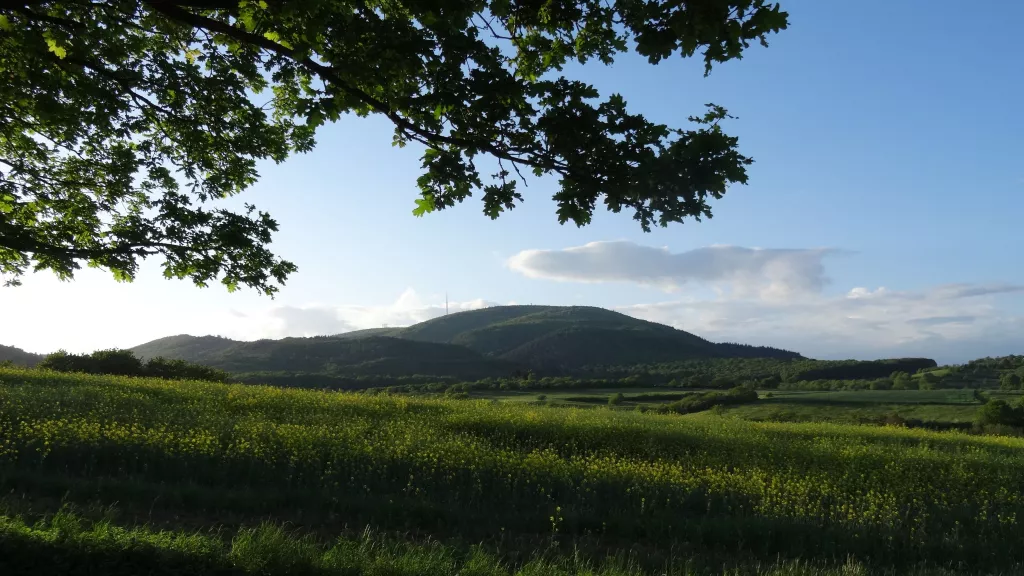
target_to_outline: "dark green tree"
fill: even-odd
[[[653,64],[673,56],[701,55],[708,73],[714,64],[741,57],[747,46],[787,27],[787,14],[764,0],[538,2],[533,0],[191,0],[2,0],[0,10],[0,272],[11,285],[28,269],[50,270],[66,280],[83,264],[110,269],[118,280],[132,280],[142,258],[160,257],[166,277],[188,278],[200,286],[218,280],[231,289],[244,285],[272,295],[296,268],[267,249],[277,222],[252,206],[235,213],[214,202],[240,192],[257,180],[256,162],[312,149],[316,128],[345,114],[380,115],[392,121],[396,146],[414,142],[424,147],[415,215],[451,207],[475,193],[481,194],[484,213],[492,219],[520,202],[524,174],[555,175],[561,184],[554,196],[560,223],[588,224],[599,200],[612,212],[628,210],[643,228],[712,216],[708,200],[722,197],[730,183],[746,183],[749,159],[737,151],[737,140],[720,128],[727,110],[712,104],[686,128],[671,128],[629,112],[621,95],[600,96],[593,86],[560,75],[565,63],[596,60],[608,65],[618,53],[633,49]]]
[[[891,374],[892,386],[892,390],[903,390],[918,389],[918,383],[906,372],[898,371]]]
[[[48,355],[39,363],[38,368],[45,370],[50,370],[62,372],[76,372],[89,373],[93,372],[93,363],[91,357],[87,355],[72,354],[62,349]]]
[[[976,416],[976,423],[981,426],[999,425],[1008,426],[1021,426],[1024,422],[1024,408],[1020,405],[1012,406],[1003,400],[993,399],[983,405],[979,410]]]
[[[1003,390],[1020,390],[1022,381],[1020,376],[1013,372],[1008,372],[1001,375],[1000,380],[1000,388]]]

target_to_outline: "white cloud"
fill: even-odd
[[[981,356],[1024,352],[1024,286],[1012,284],[955,284],[912,290],[854,288],[841,295],[825,295],[819,289],[827,282],[821,259],[830,251],[762,251],[730,247],[712,247],[680,254],[623,243],[595,243],[577,249],[603,266],[581,265],[576,255],[565,271],[552,266],[550,258],[522,253],[512,260],[534,277],[630,281],[663,286],[730,287],[716,298],[698,289],[665,297],[669,302],[619,302],[621,312],[672,325],[716,341],[735,341],[793,349],[813,358],[870,358],[917,355],[958,362]],[[0,288],[0,343],[45,353],[62,347],[80,353],[108,347],[127,347],[172,334],[214,334],[242,340],[339,333],[355,329],[409,325],[444,314],[444,295],[422,295],[411,289],[396,293],[390,303],[363,306],[296,299],[279,303],[250,294],[196,289],[185,283],[171,283],[147,276],[135,284],[117,284],[101,271],[85,270],[74,283],[61,283],[49,275],[30,275],[22,288]],[[495,302],[479,299],[449,303],[452,312],[493,306]],[[640,262],[604,262],[599,258],[618,251]],[[639,281],[628,278],[629,265],[641,272]],[[574,304],[571,298],[549,304]],[[704,257],[717,263],[700,265]]]
[[[73,283],[62,283],[49,274],[33,274],[26,277],[25,287],[0,289],[0,344],[15,346],[37,353],[48,353],[61,348],[78,353],[113,347],[125,348],[174,334],[217,335],[239,340],[332,334],[365,328],[409,325],[445,314],[444,296],[422,297],[411,288],[401,293],[389,305],[363,306],[295,301],[275,305],[274,301],[245,293],[230,294],[215,288],[201,290],[184,283],[172,283],[148,276],[133,284],[115,283],[105,272],[89,269],[81,272]],[[449,310],[454,312],[491,306],[493,302],[478,299],[449,303]]]
[[[730,289],[734,296],[756,295],[762,298],[781,299],[804,293],[817,293],[828,282],[822,260],[839,251],[831,249],[765,249],[730,246],[710,246],[673,254],[668,249],[643,246],[627,241],[604,241],[558,250],[525,250],[511,257],[507,262],[510,268],[528,277],[579,282],[627,282],[654,286],[667,290],[675,290],[687,284],[696,283]]]
[[[688,291],[684,297],[667,302],[621,306],[615,309],[640,318],[668,324],[716,341],[731,341],[788,348],[812,357],[889,357],[901,355],[924,355],[950,361],[961,361],[983,355],[1024,352],[1024,318],[1007,313],[1000,301],[1024,291],[1024,286],[1009,284],[950,284],[914,291],[899,291],[858,287],[836,297],[821,293],[828,282],[823,259],[843,252],[832,249],[763,249],[728,246],[712,246],[676,253],[664,248],[645,247],[628,241],[599,242],[558,250],[525,250],[508,259],[508,267],[531,278],[597,283],[622,282],[653,286],[672,291],[686,286],[714,288],[717,298],[697,299],[698,290]]]
[[[443,300],[426,302],[413,288],[408,288],[390,305],[379,306],[311,305],[299,307],[289,306],[276,307],[261,313],[263,327],[258,335],[246,339],[261,338],[277,338],[289,336],[309,336],[341,333],[359,329],[407,326],[444,315],[446,308]],[[450,313],[496,306],[497,303],[480,299],[457,302],[449,302],[447,306]]]
[[[616,309],[632,316],[668,324],[717,341],[734,341],[793,349],[811,357],[832,358],[857,357],[861,358],[923,355],[943,361],[961,361],[980,356],[1024,352],[1024,318],[1006,313],[997,303],[998,296],[1024,291],[1024,286],[1000,285],[947,285],[919,291],[855,288],[844,295],[833,297],[810,295],[786,301],[741,299],[693,300],[624,306]]]

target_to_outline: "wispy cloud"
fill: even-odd
[[[848,357],[888,357],[906,355],[924,355],[944,361],[961,361],[978,356],[1014,353],[1024,351],[1024,318],[1004,312],[997,304],[996,297],[1023,290],[1004,285],[957,285],[936,287],[918,291],[856,288],[841,296],[810,296],[784,301],[744,299],[688,300],[621,306],[619,311],[644,319],[665,323],[717,341],[726,340],[791,348],[813,357],[841,358]]]
[[[833,249],[765,249],[730,246],[714,246],[674,253],[665,248],[649,247],[626,241],[603,241],[557,250],[524,250],[507,260],[510,268],[528,277],[577,282],[625,282],[654,286],[668,290],[676,290],[688,284],[705,284],[728,289],[737,295],[756,295],[766,298],[785,298],[795,294],[819,292],[828,281],[822,259],[840,252]]]
[[[272,308],[263,314],[259,337],[307,336],[336,334],[354,330],[387,326],[395,327],[406,326],[444,315],[446,309],[443,301],[425,301],[413,288],[407,288],[392,304],[379,306],[365,306],[314,304],[299,307],[287,306]],[[448,311],[454,312],[484,308],[498,304],[482,299],[448,303]]]

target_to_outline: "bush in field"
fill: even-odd
[[[126,376],[140,376],[145,374],[144,363],[129,350],[108,349],[94,352],[89,356],[92,364],[90,373]]]
[[[1003,400],[997,399],[991,399],[980,408],[976,418],[976,422],[980,427],[993,426],[1002,426],[1019,427],[1024,426],[1024,406],[1020,405],[1012,406]]]
[[[185,380],[199,380],[219,382],[227,382],[230,377],[228,373],[221,370],[176,359],[154,358],[144,363],[129,350],[108,349],[94,352],[87,355],[74,354],[61,350],[46,356],[37,368],[52,371],[124,376],[149,377]]]
[[[231,378],[228,373],[218,369],[184,361],[179,359],[167,359],[160,356],[149,360],[144,366],[143,375],[153,377],[168,379],[199,380],[219,382],[226,382]]]
[[[918,389],[918,383],[906,372],[899,371],[893,373],[891,377],[893,390],[914,390]]]
[[[43,360],[37,367],[41,369],[63,372],[93,373],[92,369],[93,365],[89,356],[69,353],[62,349],[48,355]]]
[[[1011,372],[1003,374],[1000,378],[1000,388],[1003,390],[1017,390],[1021,389],[1022,381],[1021,377],[1015,373]]]
[[[869,389],[874,390],[890,390],[894,387],[892,381],[888,379],[881,378],[873,381],[869,384]]]
[[[661,410],[683,414],[704,411],[714,407],[754,402],[759,398],[755,389],[744,387],[738,387],[725,392],[714,391],[703,393],[696,393],[669,404]]]

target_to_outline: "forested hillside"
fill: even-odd
[[[243,342],[207,337],[190,345],[184,336],[170,338],[172,346],[157,346],[157,341],[134,349],[141,357],[158,356],[179,358],[235,373],[255,372],[328,374],[338,376],[376,376],[451,375],[471,379],[507,376],[515,373],[517,366],[501,360],[485,357],[464,347],[378,336],[358,338],[334,337],[292,338]],[[213,344],[209,349],[202,344]]]
[[[0,345],[0,363],[5,362],[9,362],[15,365],[31,367],[36,365],[44,359],[42,355],[27,352],[19,348],[10,346]]]
[[[570,375],[596,364],[622,366],[700,359],[761,356],[798,359],[800,354],[776,349],[729,344],[717,344],[681,330],[595,307],[505,306],[452,314],[408,327],[371,329],[333,336],[240,342],[218,337],[173,336],[149,342],[132,350],[143,359],[160,356],[196,362],[237,373],[328,375],[335,376],[425,376],[467,379],[508,376],[530,372],[547,375]]]

